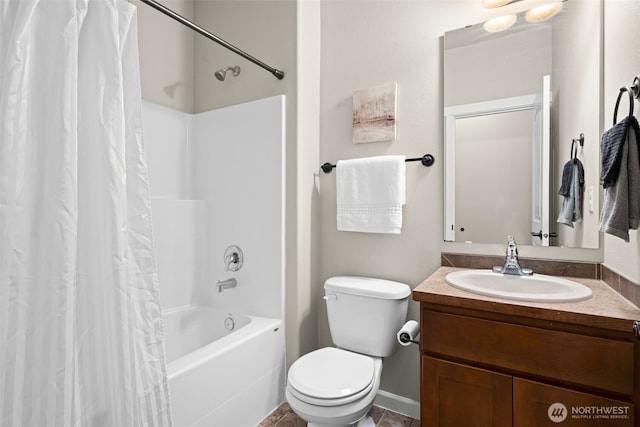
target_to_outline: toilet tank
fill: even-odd
[[[388,357],[396,347],[396,334],[405,322],[411,290],[407,284],[381,279],[353,276],[338,276],[327,279],[324,285],[330,331],[334,344],[339,348],[377,357]]]

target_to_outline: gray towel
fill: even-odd
[[[564,197],[568,197],[570,193],[571,184],[573,172],[573,161],[568,161],[564,166],[562,175],[561,186],[558,192],[558,194]]]
[[[562,184],[559,193],[564,196],[562,208],[557,219],[557,222],[568,226],[574,228],[574,222],[581,222],[582,218],[583,204],[584,180],[584,169],[582,163],[576,158],[566,163],[563,169],[563,175]]]
[[[622,147],[621,162],[620,170],[614,185],[605,188],[605,196],[600,218],[600,230],[604,232],[618,237],[628,242],[629,238],[628,230],[638,228],[640,224],[640,161],[638,141],[635,127],[631,126],[629,129]]]
[[[628,138],[629,130],[633,129],[636,140],[640,135],[640,129],[637,120],[634,116],[628,116],[618,123],[604,133],[601,140],[601,161],[602,165],[601,178],[601,183],[605,189],[615,184],[621,166],[622,158],[622,145]]]

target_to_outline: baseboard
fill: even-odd
[[[414,419],[420,419],[420,402],[382,390],[378,390],[376,397],[374,401],[374,405],[408,416]]]

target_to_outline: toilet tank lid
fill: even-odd
[[[326,291],[356,295],[382,299],[398,300],[406,298],[410,295],[411,289],[407,284],[383,279],[355,276],[337,276],[326,279],[324,287]]]

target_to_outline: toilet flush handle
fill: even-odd
[[[337,295],[335,294],[328,294],[324,296],[323,299],[328,302],[328,301],[333,300],[333,301],[337,301]]]

